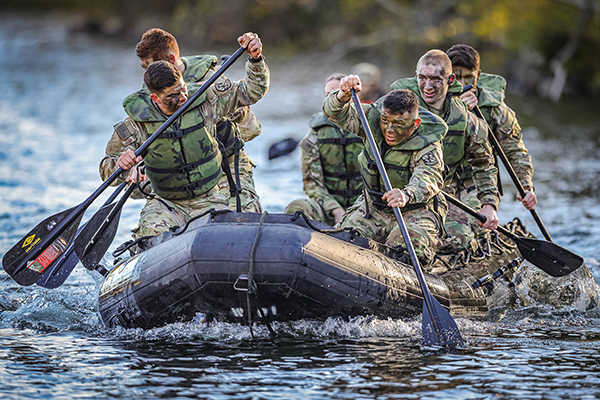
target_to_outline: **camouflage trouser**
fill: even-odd
[[[218,210],[227,208],[228,202],[227,196],[223,195],[216,186],[207,193],[190,200],[167,200],[157,196],[149,200],[142,210],[140,216],[139,227],[133,231],[133,237],[138,238],[144,236],[157,236],[175,226],[183,226],[189,219],[213,208]]]
[[[336,223],[331,216],[327,214],[323,208],[317,201],[307,198],[303,198],[301,199],[295,199],[285,208],[284,212],[289,214],[293,214],[297,211],[303,211],[307,217],[311,219],[316,221],[325,223],[332,226]]]
[[[244,212],[251,212],[262,213],[262,208],[254,185],[253,176],[253,169],[254,165],[246,153],[241,149],[239,160],[239,171],[240,185],[242,189],[240,193],[241,211]],[[229,198],[229,209],[236,212],[236,199],[235,195],[231,195],[227,176],[224,172],[218,184],[219,190]],[[235,182],[235,163],[234,156],[230,156],[229,161],[230,169]]]
[[[447,234],[444,238],[441,251],[446,253],[457,252],[465,248],[474,250],[476,245],[474,237],[487,229],[479,227],[476,219],[455,206],[450,204],[448,214],[445,223],[445,229]],[[451,185],[445,187],[443,191],[453,196],[473,209],[478,210],[482,207],[477,195],[477,190],[473,180],[467,180],[460,186],[457,187],[455,180]]]
[[[368,195],[366,202],[364,195],[361,195],[352,206],[348,208],[340,223],[335,227],[352,227],[360,231],[361,235],[392,247],[399,246],[405,247],[404,239],[394,213],[376,209]],[[411,242],[418,257],[424,259],[431,259],[441,244],[441,236],[443,220],[447,211],[446,201],[440,201],[437,214],[433,211],[431,206],[409,210],[402,210],[402,216],[409,234]],[[367,202],[371,218],[365,218],[367,210]]]

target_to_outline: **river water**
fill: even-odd
[[[246,327],[237,324],[196,322],[146,330],[105,329],[97,314],[98,276],[78,266],[63,286],[53,290],[18,286],[4,271],[0,272],[0,398],[13,399],[29,398],[242,399],[495,399],[588,399],[600,397],[600,318],[595,280],[600,282],[600,228],[597,223],[600,212],[600,145],[595,108],[584,102],[564,113],[561,106],[514,97],[536,169],[534,178],[539,199],[539,213],[556,242],[583,256],[595,278],[549,281],[544,303],[522,284],[520,300],[516,308],[506,310],[493,321],[456,320],[468,345],[449,353],[421,347],[419,318],[402,321],[359,318],[351,320],[303,321],[273,325],[280,337],[273,343],[264,327],[256,327],[254,340]],[[4,253],[44,218],[82,202],[101,184],[97,167],[114,124],[126,117],[120,105],[122,98],[140,87],[142,72],[133,50],[134,43],[121,43],[70,31],[72,20],[57,15],[31,16],[0,14],[0,177],[0,255]],[[311,114],[318,111],[322,99],[321,82],[332,69],[318,64],[290,66],[270,56],[267,43],[264,49],[272,70],[272,90],[253,108],[263,125],[263,135],[245,147],[258,166],[254,176],[264,209],[280,213],[288,202],[302,195],[298,153],[268,162],[267,149],[273,143],[288,136],[303,137]],[[517,216],[539,237],[539,232],[529,214],[516,201],[508,177],[504,175],[505,193],[499,215],[503,223]],[[136,224],[142,202],[126,203],[113,248],[129,238],[129,232]],[[572,287],[580,290],[567,304],[554,302],[552,294]],[[107,192],[88,209],[86,220],[108,196]],[[241,62],[227,74],[236,80],[242,77]],[[234,38],[230,48],[212,53],[236,51]],[[199,53],[201,49],[190,49],[184,54]]]

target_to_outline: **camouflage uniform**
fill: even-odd
[[[238,154],[239,192],[242,212],[263,212],[255,187],[253,179],[253,170],[256,166],[243,149],[244,142],[249,141],[260,135],[262,127],[259,121],[249,107],[244,107],[228,115],[227,119],[236,125],[232,127],[232,131],[241,140],[237,149]],[[216,70],[217,58],[213,56],[202,56],[181,57],[185,67],[183,78],[186,83],[197,82],[208,79]],[[224,173],[219,183],[219,190],[229,197],[229,208],[236,212],[236,198],[230,190],[228,177]],[[236,170],[235,164],[236,158],[234,154],[228,154],[230,171],[234,174]],[[217,137],[223,138],[227,134],[219,132],[220,125],[217,129]],[[228,143],[223,142],[226,148]]]
[[[194,119],[202,121],[202,129],[208,135],[198,136],[198,140],[203,140],[199,147],[217,148],[215,126],[224,116],[240,108],[254,103],[264,96],[269,87],[269,71],[264,60],[257,63],[246,62],[246,76],[241,82],[232,82],[226,78],[222,78],[213,85],[188,108],[173,125],[181,125],[183,121]],[[213,188],[206,188],[206,184],[196,191],[187,192],[189,198],[165,198],[165,191],[148,172],[147,166],[147,174],[157,195],[148,201],[141,213],[140,226],[133,236],[157,235],[171,227],[185,222],[190,218],[211,208],[222,209],[228,207],[228,197],[219,191],[217,183],[222,174],[219,169],[216,173]],[[115,126],[115,131],[106,147],[106,155],[101,162],[100,167],[101,176],[104,181],[118,169],[117,160],[126,149],[137,150],[167,119],[150,99],[149,92],[143,89],[125,98],[123,106],[130,117]],[[160,138],[148,148],[144,158],[148,165],[150,156],[160,155],[160,150],[156,144]],[[197,168],[201,168],[214,159],[221,163],[221,154],[217,151],[216,155],[205,163],[201,163]],[[196,128],[183,139],[195,138],[203,132]],[[111,184],[118,185],[128,176],[127,170]],[[189,85],[190,96],[201,86],[193,84]],[[193,173],[198,175],[195,170],[188,173],[189,180]]]
[[[382,109],[382,98],[377,103],[362,106],[377,144],[393,188],[403,189],[410,199],[401,211],[417,256],[423,259],[429,260],[441,244],[442,228],[447,209],[445,199],[439,195],[443,182],[443,151],[441,141],[447,130],[446,124],[439,117],[419,107],[419,117],[423,120],[418,129],[407,139],[400,144],[391,147],[386,144],[379,122]],[[385,187],[375,165],[371,165],[371,148],[366,140],[365,147],[359,157],[362,176],[369,193],[358,198],[354,205],[349,208],[337,227],[352,227],[360,231],[362,235],[393,247],[404,246],[404,240],[392,209],[381,198],[382,193],[375,193],[385,191]],[[338,90],[333,90],[325,100],[323,107],[324,114],[334,123],[365,139],[365,134],[356,109],[349,103],[341,103],[337,97]],[[403,165],[396,165],[393,160],[403,160]]]
[[[502,149],[513,168],[520,182],[524,188],[533,190],[533,184],[532,180],[533,170],[532,160],[523,142],[521,127],[517,121],[515,112],[504,103],[506,85],[506,81],[503,77],[496,75],[482,73],[477,83],[477,87],[475,93],[478,99],[478,105],[491,130],[498,141]],[[460,176],[463,180],[472,179],[472,175],[470,168],[466,168],[465,174]]]
[[[445,170],[444,192],[453,195],[463,202],[478,210],[484,205],[491,204],[497,210],[500,199],[497,187],[497,169],[494,165],[492,150],[487,139],[487,123],[469,112],[465,104],[454,94],[462,93],[462,85],[456,80],[449,86],[448,95],[440,115],[448,125],[448,132],[443,141]],[[447,252],[455,252],[465,248],[472,248],[475,244],[474,239],[477,223],[475,218],[465,213],[456,207],[450,206],[445,223],[445,228],[447,235],[444,239],[444,243],[440,250]],[[391,85],[391,89],[409,89],[417,94],[422,107],[428,108],[427,104],[421,97],[416,78],[399,79]],[[459,173],[466,162],[471,166],[474,185],[470,187],[465,187],[460,179]]]
[[[292,214],[298,211],[302,211],[311,219],[333,225],[335,221],[331,211],[338,208],[346,209],[353,204],[363,190],[363,184],[357,160],[358,155],[363,147],[362,139],[350,132],[339,128],[324,117],[323,113],[315,113],[310,122],[311,129],[299,145],[301,149],[301,167],[303,178],[303,190],[309,199],[297,199],[293,201],[286,207],[285,212]]]

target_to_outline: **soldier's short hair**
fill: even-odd
[[[167,61],[170,53],[172,53],[179,57],[179,46],[174,36],[160,28],[153,28],[148,30],[143,34],[141,39],[136,46],[136,55],[141,59],[151,57],[154,61],[163,60]]]
[[[329,82],[335,80],[339,81],[347,75],[345,74],[337,72],[332,74],[327,77],[324,83],[324,87]]]
[[[390,92],[386,95],[383,101],[383,106],[390,114],[403,114],[407,112],[412,115],[418,112],[418,97],[413,91],[406,89],[398,89]]]
[[[449,58],[447,54],[442,51],[437,49],[433,49],[425,53],[419,60],[417,64],[417,74],[421,65],[435,65],[441,67],[443,72],[444,76],[448,76],[452,74],[452,63]]]
[[[456,44],[446,51],[446,53],[450,59],[453,66],[463,67],[472,70],[480,70],[480,56],[478,52],[471,46],[463,44]]]
[[[155,61],[147,68],[144,74],[144,82],[151,92],[157,94],[161,92],[166,88],[173,86],[179,81],[182,75],[178,69],[172,64],[166,61]]]

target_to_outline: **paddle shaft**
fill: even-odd
[[[34,260],[69,226],[99,197],[119,176],[124,171],[120,166],[107,180],[102,183],[98,189],[83,202],[55,227],[49,233],[30,253],[25,253],[20,260],[22,264],[15,270],[15,274],[26,266],[25,260]],[[135,151],[136,156],[143,154],[152,143],[176,120],[189,108],[191,104],[209,88],[242,54],[246,48],[240,47],[228,60],[223,63],[221,67],[172,115],[162,124],[154,134]]]
[[[481,222],[484,223],[487,221],[486,217],[476,211],[470,207],[460,201],[454,197],[444,192],[442,192],[448,201],[457,207],[476,218]],[[507,229],[499,225],[497,228],[498,231],[512,239],[519,238]]]
[[[125,202],[130,196],[133,191],[136,187],[136,183],[131,183],[127,190],[110,212],[102,222],[100,226],[96,229],[95,233],[86,245],[82,253],[82,257],[88,254],[88,253],[93,247],[97,242],[98,238],[103,234],[106,229],[110,224],[117,214],[119,214]]]
[[[501,147],[496,137],[488,126],[488,137],[496,152],[502,161],[522,199],[526,196],[525,190],[516,174],[513,168]],[[530,212],[543,235],[546,240],[552,242],[552,238],[546,229],[537,212],[534,208]],[[485,121],[485,119],[478,106],[476,105],[474,109],[476,116]]]
[[[427,287],[419,262],[413,247],[401,213],[399,207],[392,207],[398,223],[411,259],[423,294],[423,298],[425,303],[439,342],[442,342],[442,328],[440,320],[434,305],[434,299]],[[387,192],[390,191],[392,188],[388,175],[385,169],[381,155],[379,153],[378,148],[365,116],[362,106],[354,89],[351,92],[353,101],[360,118],[369,144],[372,150],[378,170],[383,180]]]

